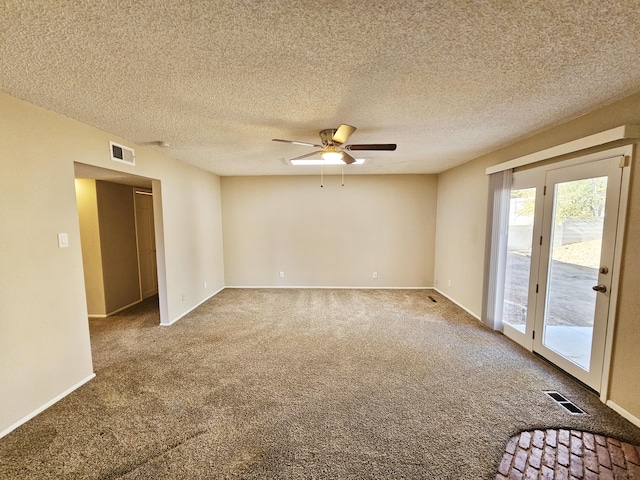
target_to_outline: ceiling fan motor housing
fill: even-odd
[[[320,135],[321,141],[324,146],[334,145],[333,137],[338,129],[325,129],[320,131]]]

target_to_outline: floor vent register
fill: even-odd
[[[558,404],[569,413],[573,415],[586,415],[586,412],[584,411],[572,402],[564,397],[563,395],[558,392],[554,391],[545,391],[544,393],[548,396]]]

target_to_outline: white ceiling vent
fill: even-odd
[[[125,163],[130,165],[135,166],[135,157],[134,150],[130,148],[124,146],[110,141],[110,151],[111,159],[118,162]]]

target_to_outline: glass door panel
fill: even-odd
[[[503,302],[502,321],[524,334],[526,330],[531,267],[534,220],[536,193],[536,187],[511,190],[509,216],[504,298]]]
[[[619,158],[611,158],[561,168],[548,170],[545,176],[546,193],[543,204],[540,263],[537,284],[539,290],[536,306],[533,350],[595,390],[600,392],[603,367],[605,340],[609,311],[609,305],[622,175]]]
[[[557,183],[554,189],[554,202],[551,231],[550,258],[548,272],[546,305],[544,317],[544,335],[542,344],[587,371],[590,367],[596,299],[597,292],[592,289],[598,282],[607,187],[607,176]]]

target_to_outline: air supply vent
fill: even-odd
[[[552,399],[569,413],[573,415],[586,415],[586,413],[579,407],[572,402],[567,399],[561,394],[556,391],[545,391],[544,393]]]
[[[110,141],[110,154],[112,160],[116,161],[130,165],[135,166],[135,157],[134,150],[130,148],[115,143]]]

